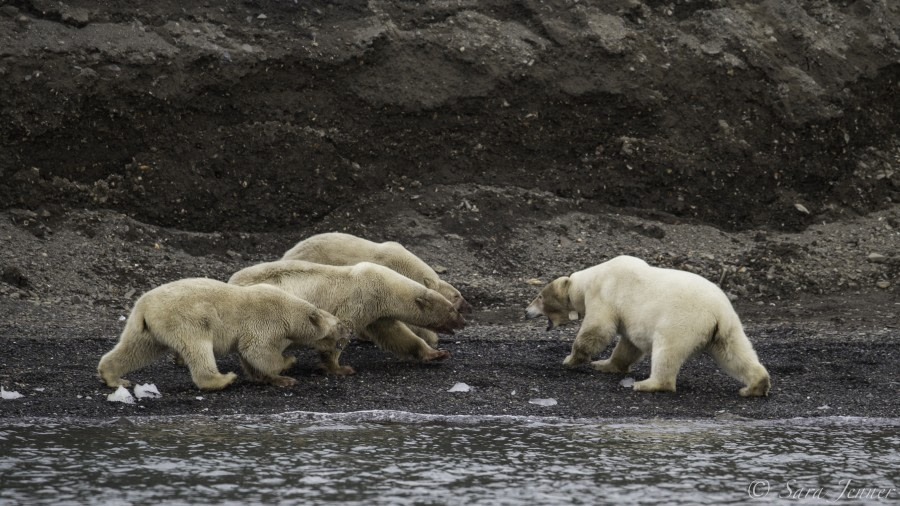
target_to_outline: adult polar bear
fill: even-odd
[[[339,266],[354,265],[361,262],[370,262],[387,267],[439,293],[448,299],[456,309],[462,312],[469,310],[470,306],[458,290],[450,284],[440,279],[437,273],[427,264],[400,244],[392,241],[379,243],[344,233],[333,232],[314,235],[298,243],[284,254],[281,260],[302,260],[316,263]]]
[[[321,352],[338,349],[347,341],[348,330],[332,315],[303,300],[270,286],[240,287],[205,278],[189,278],[165,284],[151,290],[139,298],[131,312],[116,346],[102,357],[98,366],[98,375],[109,387],[130,386],[121,376],[150,364],[167,350],[174,350],[188,366],[196,387],[208,390],[220,390],[236,379],[235,373],[221,374],[216,365],[215,356],[238,351],[244,371],[252,380],[283,386],[294,385],[296,380],[279,374],[293,365],[295,358],[282,356],[289,346],[309,346]]]
[[[577,335],[570,355],[563,361],[566,366],[575,366],[588,362],[594,354],[605,348],[618,333],[620,338],[609,359],[591,362],[594,369],[604,372],[624,373],[646,353],[651,353],[651,373],[648,379],[634,383],[634,389],[640,391],[675,391],[677,374],[685,361],[696,352],[705,348],[727,373],[745,384],[740,390],[741,396],[767,396],[770,386],[769,376],[745,334],[739,319],[725,294],[717,286],[698,275],[684,271],[652,267],[642,260],[628,256],[620,256],[596,266],[557,279],[546,285],[526,310],[527,317],[547,316],[549,320],[548,330],[583,317],[584,321]]]
[[[237,272],[230,278],[229,283],[239,285],[269,284],[308,301],[320,308],[333,314],[350,328],[374,341],[376,345],[401,357],[417,359],[424,362],[449,358],[449,351],[434,349],[400,322],[411,324],[437,332],[451,334],[465,325],[465,320],[444,296],[384,266],[368,262],[362,262],[352,266],[333,266],[295,260],[282,260],[254,265]],[[335,375],[353,374],[353,368],[339,366],[340,349],[319,353],[323,368]]]
[[[349,234],[336,232],[316,234],[299,242],[282,256],[282,260],[302,260],[326,265],[345,266],[354,265],[361,262],[370,262],[387,267],[439,293],[449,300],[457,310],[464,313],[471,310],[471,306],[454,286],[440,279],[438,275],[430,266],[399,243],[391,241],[378,243]],[[434,332],[411,325],[410,329],[432,347],[438,345],[438,336]]]

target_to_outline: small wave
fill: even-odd
[[[361,411],[339,412],[292,411],[275,414],[240,414],[211,416],[195,414],[151,416],[120,417],[113,419],[103,419],[80,417],[38,417],[15,419],[0,419],[0,427],[19,427],[26,426],[61,427],[75,425],[88,426],[138,425],[182,421],[201,422],[266,424],[271,423],[329,423],[332,430],[336,428],[334,424],[383,423],[414,424],[445,424],[465,426],[491,424],[509,424],[533,426],[568,426],[601,425],[632,426],[707,427],[727,425],[753,427],[806,426],[900,426],[900,418],[882,418],[849,416],[801,417],[778,419],[744,419],[724,421],[720,420],[680,418],[667,419],[634,417],[622,418],[572,418],[549,416],[507,415],[464,415],[419,413],[396,410],[362,410]]]

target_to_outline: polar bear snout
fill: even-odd
[[[473,307],[465,298],[460,295],[458,299],[453,302],[455,309],[461,313],[465,314],[473,312]]]
[[[526,308],[525,313],[527,319],[532,319],[543,315],[543,310],[540,297],[537,298]]]
[[[458,330],[464,328],[466,323],[462,315],[454,309],[447,320],[446,320],[441,324],[431,329],[435,332],[443,334],[452,335]]]

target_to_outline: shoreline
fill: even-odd
[[[640,380],[649,374],[649,359],[642,360],[629,375],[602,374],[587,367],[568,369],[561,364],[574,339],[575,329],[546,333],[542,322],[483,323],[476,312],[467,328],[455,336],[442,338],[441,346],[452,353],[446,362],[422,364],[401,360],[369,343],[354,340],[342,356],[342,364],[354,366],[358,373],[342,379],[320,373],[312,350],[299,350],[297,365],[285,373],[300,381],[289,389],[251,383],[243,377],[235,354],[218,360],[220,371],[237,371],[239,380],[221,392],[202,392],[194,386],[186,369],[163,359],[128,376],[134,384],[154,383],[163,396],[128,405],[105,400],[112,391],[96,378],[96,361],[116,343],[122,323],[87,317],[65,325],[46,325],[67,312],[49,305],[33,305],[20,323],[0,321],[0,347],[11,351],[0,358],[0,386],[27,396],[21,399],[0,401],[0,421],[30,418],[66,419],[83,418],[103,420],[124,417],[197,415],[205,416],[270,415],[300,411],[334,413],[386,410],[444,416],[549,416],[567,419],[630,419],[763,420],[841,416],[900,418],[896,394],[899,388],[900,330],[884,319],[853,320],[850,306],[831,320],[810,314],[803,318],[784,314],[785,308],[755,315],[746,309],[747,333],[773,380],[769,398],[748,399],[738,396],[739,382],[728,377],[707,354],[697,354],[682,367],[675,393],[640,393],[619,384],[626,377]],[[554,407],[529,404],[531,398],[552,398],[558,402]],[[472,388],[463,394],[447,392],[458,381]],[[860,300],[861,308],[878,302]],[[10,309],[10,302],[3,302],[0,308]],[[30,304],[19,300],[13,307]],[[610,347],[598,356],[609,355]]]

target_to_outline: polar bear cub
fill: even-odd
[[[123,375],[148,365],[168,350],[174,350],[186,363],[196,386],[205,390],[219,390],[229,385],[236,377],[235,373],[220,374],[214,358],[234,351],[239,354],[244,371],[252,380],[283,386],[295,385],[297,380],[280,374],[294,364],[295,358],[282,356],[287,347],[305,345],[324,353],[346,345],[349,331],[332,315],[299,298],[270,286],[241,287],[206,278],[189,278],[165,284],[151,290],[138,299],[126,323],[117,345],[102,357],[98,366],[98,375],[109,387],[130,386],[130,382],[122,379]]]
[[[411,331],[404,323],[441,333],[451,334],[465,326],[465,319],[444,296],[384,266],[368,262],[362,262],[352,266],[334,266],[296,260],[281,260],[250,266],[232,275],[228,283],[245,286],[267,283],[309,301],[322,309],[332,313],[349,328],[374,341],[376,345],[400,357],[416,359],[424,362],[447,359],[450,354],[445,350],[436,350]],[[333,374],[346,375],[354,372],[350,366],[339,366],[340,349],[320,353],[322,367]]]
[[[745,334],[741,323],[726,295],[714,284],[699,275],[679,270],[652,267],[642,260],[628,256],[619,256],[596,266],[556,279],[544,287],[539,295],[525,310],[529,319],[542,315],[549,317],[548,329],[583,318],[583,322],[574,342],[571,353],[563,360],[566,366],[575,366],[588,362],[592,356],[606,347],[617,334],[621,337],[609,358],[592,362],[594,369],[604,372],[624,373],[647,352],[651,355],[651,373],[648,379],[634,383],[634,389],[640,391],[675,391],[677,374],[685,361],[697,351],[706,350],[712,355],[725,372],[745,384],[739,393],[743,396],[767,396],[770,386],[769,376]]]

